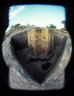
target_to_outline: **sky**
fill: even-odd
[[[41,27],[45,27],[50,25],[51,24],[55,25],[57,28],[58,29],[60,29],[64,27],[64,26],[61,22],[61,21],[66,20],[65,15],[65,8],[61,6],[49,5],[40,5],[34,4],[36,5],[20,5],[14,6],[14,5],[9,8],[9,27],[7,28],[8,30],[11,26],[16,24],[19,23],[22,25],[30,24],[33,25]]]

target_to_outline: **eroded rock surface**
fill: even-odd
[[[55,89],[59,89],[64,87],[64,78],[65,80],[64,75],[65,75],[64,70],[68,64],[71,54],[72,50],[72,46],[70,37],[68,37],[66,43],[64,51],[61,57],[60,56],[60,60],[56,63],[58,63],[55,69],[55,71],[54,69],[50,75],[49,74],[46,80],[41,84],[38,83],[32,79],[32,78],[25,69],[22,68],[22,67],[17,60],[14,55],[12,51],[11,50],[10,39],[11,41],[11,36],[9,36],[9,38],[8,36],[4,42],[3,42],[2,46],[3,56],[6,63],[9,68],[9,84],[10,88],[16,89],[20,89],[33,90],[44,90]]]

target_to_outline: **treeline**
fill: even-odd
[[[26,29],[24,28],[32,27],[36,27],[33,25],[27,24],[25,25],[21,25],[19,22],[18,24],[12,25],[10,28],[5,34],[4,38],[8,37],[12,32],[16,31],[17,33],[18,29],[20,31]],[[57,29],[57,27],[53,24],[48,25],[50,26],[45,26],[49,28]],[[65,31],[66,30],[65,27],[61,29],[61,31]],[[65,20],[61,21],[61,23],[65,25],[65,21],[63,21]]]

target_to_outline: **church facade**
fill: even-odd
[[[29,48],[33,49],[31,51],[31,52],[33,56],[38,57],[40,56],[47,57],[51,50],[52,41],[52,37],[50,33],[48,28],[41,28],[43,29],[39,28],[31,28],[27,33],[28,44]]]

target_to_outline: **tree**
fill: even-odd
[[[45,27],[48,28],[48,26]]]
[[[64,25],[64,29],[63,27],[62,30],[66,30],[65,25],[65,20],[64,20],[60,22]]]
[[[56,26],[52,24],[50,24],[50,28],[56,28]]]
[[[34,27],[34,25],[31,26]]]
[[[65,20],[64,20],[60,23],[65,24]]]
[[[19,28],[20,26],[19,22],[18,24],[16,24],[15,23],[14,28]]]

